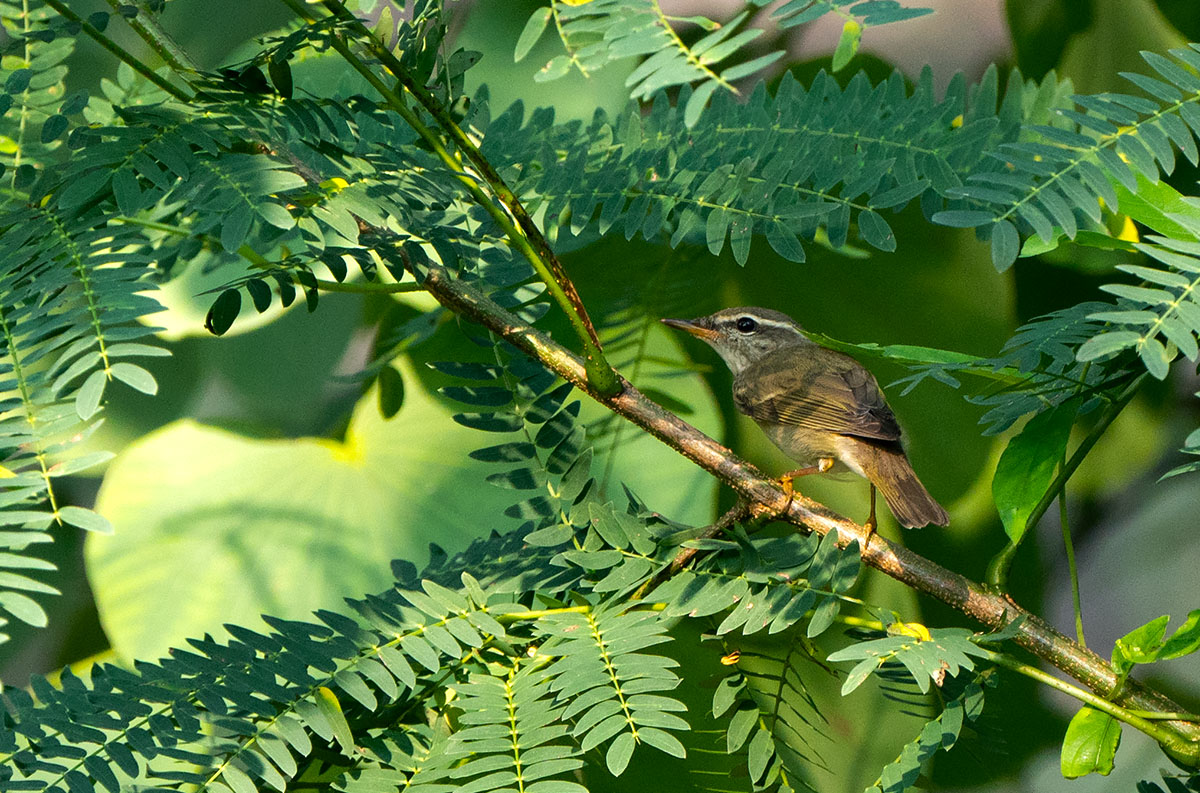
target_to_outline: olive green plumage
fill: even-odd
[[[738,410],[754,419],[774,443],[791,458],[808,467],[825,458],[834,461],[834,471],[849,470],[868,479],[881,492],[897,521],[906,527],[948,523],[949,517],[916,477],[901,444],[901,430],[873,375],[852,357],[819,346],[804,336],[797,324],[781,312],[755,307],[738,307],[693,320],[662,320],[707,342],[719,353],[734,374],[733,399]]]

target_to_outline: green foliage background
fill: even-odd
[[[427,328],[404,325],[433,307],[429,298],[324,294],[312,317],[298,303],[257,323],[246,304],[229,335],[213,339],[202,328],[213,294],[197,295],[245,272],[202,255],[166,287],[168,335],[156,342],[173,355],[144,362],[159,382],[155,397],[110,387],[102,426],[85,441],[86,450],[120,452],[108,466],[63,481],[62,503],[89,504],[116,525],[112,536],[61,531],[45,556],[61,568],[52,583],[66,594],[45,600],[49,631],[11,624],[3,678],[10,684],[92,656],[121,661],[154,658],[203,633],[225,638],[226,623],[264,631],[259,614],[294,620],[392,586],[394,558],[423,567],[465,548],[471,540],[521,525],[516,517],[481,523],[478,515],[498,515],[516,496],[483,480],[495,467],[466,457],[486,441],[449,418],[464,407],[438,391],[464,383],[427,365],[445,360],[488,362],[493,350],[464,344],[462,323],[443,312]],[[967,229],[932,226],[915,205],[887,218],[898,250],[852,238],[849,252],[806,243],[804,264],[787,261],[757,236],[744,263],[732,242],[718,253],[692,239],[675,246],[616,228],[602,239],[560,240],[566,266],[599,326],[614,364],[639,387],[771,472],[789,464],[730,403],[728,374],[710,352],[674,338],[653,321],[659,316],[695,316],[729,305],[765,305],[785,310],[812,330],[846,342],[919,345],[991,358],[1019,326],[1048,311],[1102,298],[1116,263],[1152,261],[1134,253],[1065,245],[999,271],[991,265],[994,248]],[[1194,576],[1200,545],[1180,530],[1200,501],[1190,477],[1153,481],[1182,461],[1178,451],[1199,421],[1193,366],[1184,378],[1148,382],[1071,481],[1069,505],[1081,558],[1088,638],[1101,651],[1133,627],[1168,612],[1180,617],[1196,606]],[[914,467],[954,517],[952,530],[901,534],[885,519],[882,532],[977,579],[1005,537],[990,494],[995,465],[1009,437],[981,433],[982,408],[945,385],[926,380],[907,395],[889,387],[889,398],[908,434]],[[1125,89],[1119,70],[1147,71],[1136,50],[1164,51],[1196,37],[1169,2],[1010,2],[1015,62],[1033,79],[1054,68],[1081,93]],[[558,51],[546,37],[517,65],[511,51],[534,5],[479,3],[453,30],[457,45],[482,52],[482,67],[468,73],[466,94],[487,81],[494,120],[513,101],[556,110],[556,120],[588,119],[596,106],[618,115],[626,101],[621,62],[593,76],[535,83],[532,75]],[[837,714],[812,740],[827,766],[810,780],[820,790],[862,790],[925,723],[898,711],[874,680],[843,702],[837,680],[816,666],[762,652],[768,674],[802,675],[817,711]],[[1044,759],[1060,742],[1067,711],[1035,703],[1031,683],[1006,679],[1002,695],[990,695],[975,751],[946,755],[933,768],[935,788],[969,787],[986,778],[998,789],[1050,790],[1065,784]],[[708,477],[656,442],[585,404],[580,418],[596,439],[596,476],[614,499],[625,481],[642,502],[679,524],[703,525],[732,501]],[[275,30],[289,15],[274,4],[173,1],[164,17],[184,47],[212,67],[251,54],[253,36]],[[1016,598],[1069,632],[1070,610],[1056,527],[1048,525],[1018,555],[1010,582]],[[693,751],[688,767],[659,753],[638,752],[627,775],[601,785],[703,787],[707,755]],[[879,576],[863,575],[853,594],[930,625],[961,624],[961,618]],[[352,376],[396,340],[429,335],[396,362],[405,397],[394,419],[380,416],[378,388]],[[686,623],[665,652],[679,662],[679,677],[716,682],[725,646],[705,655],[680,649],[706,646]],[[69,59],[68,91],[121,80],[107,55],[85,41]],[[1162,756],[1133,734],[1106,786],[1155,776]],[[865,493],[858,482],[812,481],[803,492],[852,518],[865,512]],[[370,91],[356,75],[326,58],[293,64],[296,83]],[[1153,672],[1168,690],[1197,691],[1200,675],[1195,656]],[[1184,194],[1195,193],[1196,169],[1182,159],[1169,182]],[[885,385],[910,374],[900,362],[872,359],[872,368]],[[677,694],[696,714],[711,709],[711,690]],[[861,55],[852,66],[882,81],[889,66]],[[552,310],[544,325],[559,339],[570,338],[566,321]],[[802,85],[809,86],[822,62],[791,67]],[[734,713],[755,696],[753,681],[731,701]],[[945,701],[974,703],[975,691],[959,690]],[[739,643],[751,659],[761,636]],[[487,698],[489,691],[462,689],[459,696]],[[138,39],[113,34],[133,50]],[[221,30],[200,19],[222,18]]]

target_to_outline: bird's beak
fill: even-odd
[[[703,340],[707,342],[711,342],[719,337],[718,332],[702,324],[697,320],[688,320],[664,318],[660,320],[665,325],[682,330],[687,333]]]

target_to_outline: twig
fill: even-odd
[[[106,0],[115,11],[120,12],[122,5],[128,5],[131,1],[138,14],[131,18],[126,18],[129,25],[174,71],[182,75],[186,73],[194,73],[198,71],[197,67],[190,57],[158,23],[154,15],[146,6],[143,0]]]
[[[190,102],[190,96],[163,78],[147,65],[106,36],[89,22],[81,17],[59,0],[46,0],[47,4],[62,16],[80,25],[83,32],[111,53],[161,89],[182,102]]]
[[[1081,646],[1086,647],[1086,642],[1083,623],[1078,571],[1070,527],[1065,485],[1059,497],[1060,525],[1063,539],[1071,586],[1075,626],[1078,642]],[[1066,465],[1065,455],[1061,464]]]

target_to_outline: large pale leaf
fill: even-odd
[[[87,545],[88,570],[106,633],[120,656],[148,658],[203,632],[221,634],[224,622],[256,627],[261,613],[300,619],[317,607],[339,607],[341,598],[379,590],[393,581],[388,562],[398,557],[422,564],[430,541],[454,550],[471,538],[514,525],[500,514],[513,496],[482,481],[495,467],[469,460],[466,453],[489,442],[487,435],[458,426],[449,419],[455,409],[434,399],[424,388],[412,387],[394,420],[380,418],[373,390],[358,403],[344,442],[317,439],[257,440],[187,421],[174,422],[134,443],[111,464],[96,507],[115,524],[117,534]],[[409,383],[418,382],[410,368],[402,372]]]
[[[621,419],[616,419],[595,443],[600,466],[596,472],[612,497],[622,499],[619,482],[628,483],[649,507],[673,519],[702,525],[712,520],[717,488],[716,480],[656,439]],[[682,370],[682,354],[677,337],[663,326],[653,322],[647,333],[643,359],[637,369],[624,372],[639,388],[671,410],[687,408],[684,419],[718,438],[722,421],[716,400],[700,375]],[[612,414],[590,400],[585,400],[581,417],[589,422]]]

